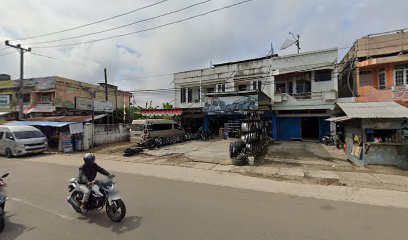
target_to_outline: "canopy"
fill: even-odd
[[[45,122],[39,121],[14,121],[4,124],[7,125],[21,125],[38,126],[42,126],[59,127],[63,127],[67,125],[71,124],[71,122],[53,122],[43,121]]]

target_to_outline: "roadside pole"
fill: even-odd
[[[8,39],[7,41],[6,39],[5,44],[7,46],[12,47],[18,50],[20,54],[20,80],[19,89],[17,95],[18,100],[19,98],[19,118],[21,121],[24,117],[23,110],[23,97],[24,79],[24,53],[26,52],[30,52],[31,50],[31,48],[26,48],[28,49],[22,48],[20,44],[14,45],[10,44]]]

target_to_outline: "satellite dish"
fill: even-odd
[[[296,40],[288,39],[286,39],[286,40],[282,45],[280,49],[281,50],[283,50],[291,46],[297,42]]]

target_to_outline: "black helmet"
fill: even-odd
[[[86,153],[83,158],[86,165],[92,165],[95,161],[95,155],[92,153]]]

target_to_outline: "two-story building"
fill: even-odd
[[[124,104],[128,108],[131,101],[132,93],[120,90],[115,85],[108,85],[108,101],[105,101],[105,86],[103,82],[97,85],[64,78],[56,76],[51,77],[35,78],[21,80],[9,81],[13,85],[10,96],[14,99],[11,110],[18,112],[19,108],[17,98],[14,96],[21,86],[24,114],[34,117],[39,117],[65,115],[79,115],[90,114],[93,104],[96,112],[110,112],[116,109],[124,107]]]
[[[408,100],[408,28],[403,30],[393,31],[384,33],[372,34],[365,36],[357,40],[339,64],[339,97],[354,97],[356,102],[374,102],[395,101],[407,106]]]
[[[271,59],[273,71],[272,72],[272,84],[271,86],[273,94],[272,98],[274,114],[273,117],[273,135],[275,139],[282,140],[305,139],[319,139],[330,132],[330,124],[324,120],[330,116],[337,98],[337,78],[336,67],[338,51],[335,47],[334,49],[329,49],[277,57]]]
[[[261,58],[226,63],[216,64],[209,68],[182,72],[174,74],[175,92],[175,107],[182,109],[206,109],[209,102],[216,96],[246,96],[254,100],[258,110],[264,111],[263,117],[273,119],[272,137],[279,140],[302,139],[309,138],[316,139],[328,133],[330,128],[329,123],[322,120],[329,117],[337,96],[337,76],[335,71],[337,59],[337,48],[284,56],[275,55]],[[240,118],[239,113],[232,114],[226,110],[213,114],[204,111],[199,119],[203,126],[216,132],[227,121]],[[269,98],[270,104],[265,104],[265,98]],[[215,109],[221,106],[211,106]],[[272,105],[272,109],[268,106]]]

